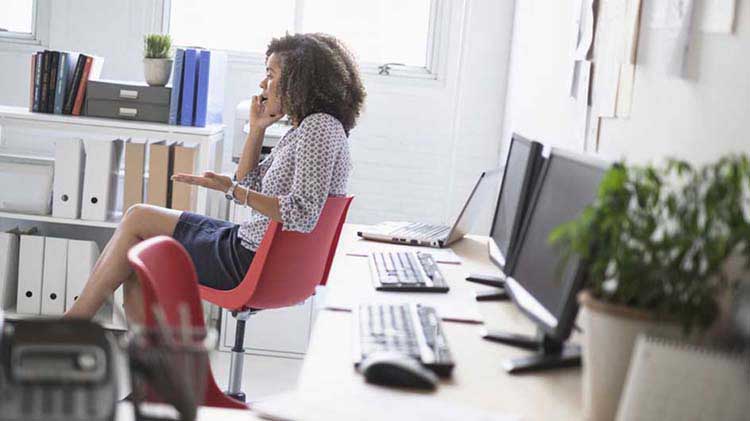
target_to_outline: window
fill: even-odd
[[[372,1],[330,0],[312,0],[304,3],[302,32],[327,32],[344,40],[363,62],[382,64],[392,62],[421,67],[427,67],[427,44],[430,10],[430,0],[388,0]]]
[[[433,66],[435,26],[438,22],[437,3],[443,0],[410,0],[406,2],[399,0],[276,0],[271,2],[216,0],[209,3],[198,0],[167,0],[168,27],[175,44],[185,46],[196,45],[208,48],[224,49],[257,57],[264,53],[270,39],[288,32],[326,32],[338,37],[352,49],[366,70],[378,71],[383,65],[391,63],[391,69],[397,70],[393,63],[403,64],[397,68],[429,74]]]
[[[214,0],[207,2],[203,0],[170,0],[171,8],[169,12],[169,31],[176,45],[201,47],[245,52],[264,53],[270,38],[269,34],[283,34],[288,31],[293,33],[294,25],[294,12],[295,0],[254,1]]]
[[[34,32],[35,0],[3,0],[0,3],[0,37],[9,38],[32,39]]]

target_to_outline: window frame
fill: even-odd
[[[4,32],[0,32],[0,46],[18,46],[22,47],[27,46],[35,48],[46,44],[48,39],[49,25],[48,27],[51,3],[47,0],[32,0],[32,12],[31,33],[24,33],[12,31]]]
[[[450,23],[450,0],[430,0],[430,6],[425,66],[403,65],[389,66],[388,74],[381,74],[380,67],[388,63],[360,62],[360,69],[363,74],[387,77],[435,80],[441,79],[443,75],[442,60],[445,55],[446,37]],[[263,68],[265,64],[265,55],[261,52],[254,52],[231,50],[222,50],[228,53],[229,64],[241,67],[258,67]],[[299,32],[302,24],[304,0],[295,0],[295,8],[293,29],[295,33]],[[169,33],[171,18],[171,0],[163,0],[162,27],[164,33]]]

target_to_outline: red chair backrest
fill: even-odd
[[[130,249],[127,256],[130,265],[135,271],[139,279],[143,297],[143,307],[145,311],[145,324],[147,328],[157,328],[157,323],[152,310],[156,303],[162,310],[171,329],[181,328],[180,308],[187,304],[189,311],[191,328],[205,329],[202,306],[198,290],[197,275],[192,261],[185,249],[173,238],[165,236],[159,236],[141,242]],[[227,396],[218,388],[209,365],[206,380],[206,393],[203,405],[226,408],[247,409],[246,405]]]
[[[153,313],[150,309],[157,303],[163,310],[170,327],[178,328],[180,324],[179,305],[188,305],[190,312],[191,327],[204,327],[203,311],[197,287],[197,276],[192,261],[186,251],[175,240],[165,236],[160,236],[142,242],[131,248],[128,254],[129,262],[138,275],[143,293],[145,314],[145,325],[150,328],[157,326]]]
[[[325,286],[343,225],[352,197],[328,197],[315,227],[309,234],[292,231],[284,231],[280,223],[272,220],[242,283],[232,290],[220,291],[200,285],[200,293],[203,298],[229,310],[241,310],[249,308],[264,309],[286,307],[302,302],[313,294],[317,285]]]

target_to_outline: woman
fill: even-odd
[[[314,228],[328,195],[344,195],[351,165],[347,138],[360,113],[365,94],[355,62],[349,51],[335,38],[322,34],[296,34],[272,40],[266,52],[266,76],[260,84],[261,94],[253,96],[250,112],[250,128],[234,179],[208,171],[202,175],[174,174],[173,180],[223,192],[238,203],[253,208],[249,219],[239,225],[187,212],[140,204],[130,207],[96,264],[84,289],[65,317],[91,318],[119,285],[125,282],[125,311],[131,321],[143,321],[141,292],[134,273],[127,264],[126,253],[136,243],[158,235],[171,235],[185,247],[195,264],[200,284],[219,289],[231,289],[241,282],[265,233],[271,219],[282,222],[285,230],[308,232]],[[265,129],[285,115],[289,116],[293,126],[263,162],[258,163]]]

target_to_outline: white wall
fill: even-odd
[[[448,0],[450,19],[444,70],[438,82],[366,75],[364,80],[368,94],[365,111],[358,126],[352,131],[350,141],[355,167],[348,190],[355,196],[349,220],[354,222],[371,223],[386,219],[419,219],[431,222],[448,222],[465,197],[472,183],[483,169],[496,166],[498,161],[513,13],[513,0]],[[159,31],[161,19],[161,0],[134,0],[111,2],[92,0],[54,0],[51,11],[49,48],[86,51],[106,58],[102,78],[126,80],[142,80],[141,60],[142,38],[145,33]],[[29,53],[36,49],[9,49],[0,45],[0,104],[28,106]],[[227,77],[225,116],[227,131],[224,163],[228,163],[231,149],[232,119],[236,104],[257,92],[264,69],[256,65],[234,61]],[[480,231],[486,231],[489,221],[480,223]]]
[[[599,152],[606,157],[616,159],[624,157],[634,162],[658,161],[669,155],[697,162],[712,160],[723,154],[736,151],[750,152],[750,77],[750,5],[747,1],[737,0],[738,6],[734,33],[730,35],[697,33],[688,59],[688,78],[681,79],[667,75],[663,64],[669,39],[666,33],[641,25],[631,118],[627,119],[607,119],[602,123]],[[513,130],[548,144],[582,150],[583,140],[577,135],[574,109],[567,97],[567,80],[569,68],[570,20],[573,1],[521,0],[516,9],[506,118],[502,138],[508,140]],[[649,3],[662,0],[643,0],[642,22],[649,22]],[[696,20],[702,19],[703,1],[696,0]]]

